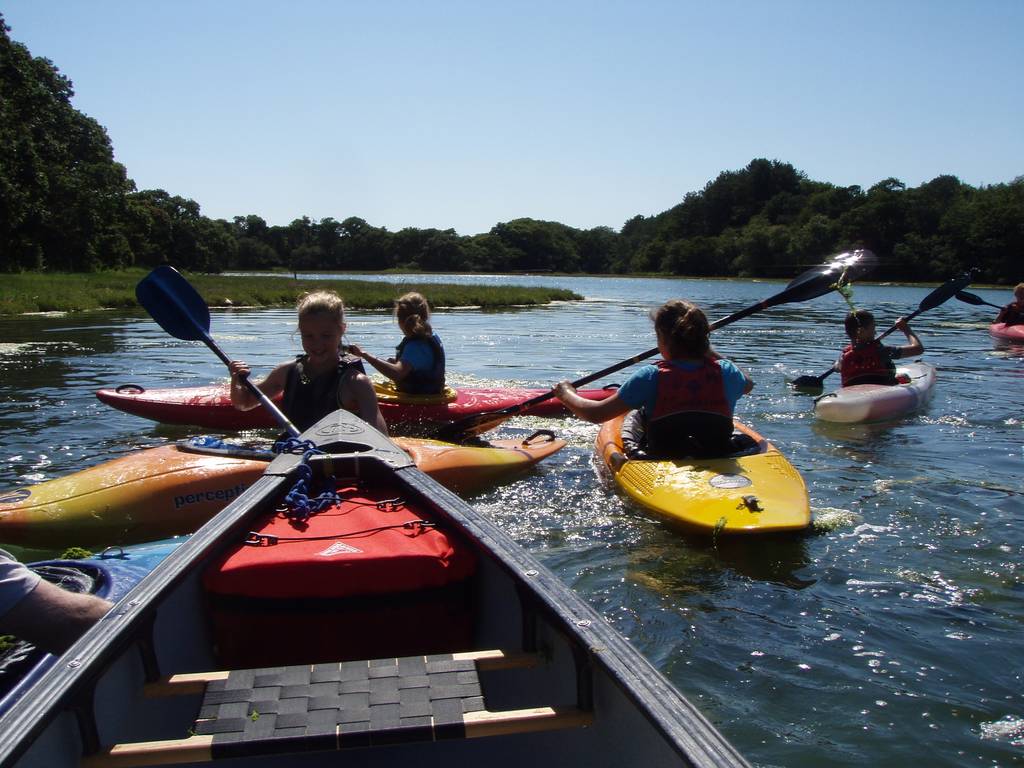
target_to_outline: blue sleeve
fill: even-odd
[[[432,368],[434,355],[430,343],[416,339],[408,342],[404,348],[401,355],[400,360],[409,364],[414,371],[428,371]]]
[[[653,410],[656,401],[657,391],[657,385],[656,378],[658,371],[657,367],[650,365],[645,365],[630,376],[621,386],[618,390],[618,396],[625,404],[634,409],[644,408],[649,412]]]
[[[734,410],[737,402],[744,393],[746,385],[746,380],[743,374],[731,361],[724,359],[720,359],[717,361],[723,375],[723,381],[725,396],[730,408]]]

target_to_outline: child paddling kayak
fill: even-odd
[[[895,322],[895,327],[906,335],[909,344],[899,347],[883,345],[880,340],[875,338],[875,323],[873,315],[865,310],[853,310],[845,317],[844,326],[850,342],[832,368],[840,372],[844,387],[860,384],[897,385],[897,381],[894,360],[923,354],[924,347],[905,319],[901,317]]]
[[[277,366],[257,387],[271,399],[283,392],[282,410],[301,432],[340,407],[358,416],[386,435],[387,428],[377,402],[376,394],[358,359],[341,353],[341,340],[346,328],[342,298],[332,291],[318,291],[303,296],[297,304],[298,324],[304,354]],[[247,363],[236,360],[230,363],[232,404],[239,410],[249,410],[259,405],[259,400],[246,388],[243,379],[251,373]]]
[[[710,329],[706,316],[695,304],[682,300],[672,300],[651,313],[662,360],[637,370],[612,396],[600,401],[586,400],[578,395],[568,381],[560,382],[555,389],[556,396],[578,417],[591,422],[603,422],[633,410],[637,413],[624,424],[622,436],[629,457],[673,458],[687,456],[720,456],[731,452],[732,419],[736,401],[754,387],[753,381],[732,362],[723,358],[710,347]]]

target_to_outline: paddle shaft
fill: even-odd
[[[292,437],[297,437],[301,434],[288,418],[277,406],[257,385],[252,382],[248,376],[242,376],[242,380],[249,391],[258,399],[260,403],[288,433]],[[200,328],[202,340],[221,360],[229,368],[232,361],[205,330]]]
[[[658,354],[660,348],[656,347],[639,354],[577,380],[571,383],[574,389],[581,387]],[[743,309],[710,324],[709,330],[714,330],[737,321],[779,302],[773,302],[772,297],[757,304]],[[519,412],[554,397],[555,391],[551,390],[502,411],[496,411],[495,415],[505,412]]]

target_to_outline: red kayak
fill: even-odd
[[[126,384],[113,389],[100,389],[95,394],[101,402],[128,413],[163,423],[192,425],[213,430],[234,430],[277,426],[274,418],[261,407],[246,411],[236,410],[231,403],[227,384],[184,388],[145,389],[139,385]],[[477,414],[486,413],[517,405],[549,390],[462,387],[448,390],[448,396],[396,396],[379,389],[380,408],[386,422],[392,426],[439,425]],[[568,412],[556,398],[551,398],[528,409],[527,414],[545,416],[562,416]],[[614,388],[581,390],[578,394],[589,399],[600,400],[610,395]]]
[[[1008,325],[1004,323],[994,323],[989,326],[989,331],[991,336],[998,339],[1024,343],[1024,324],[1020,324]]]

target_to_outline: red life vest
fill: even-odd
[[[895,365],[879,341],[873,341],[860,345],[849,345],[843,350],[840,362],[840,369],[842,380],[842,386],[860,383],[896,384],[895,371]]]
[[[722,371],[717,362],[705,360],[703,365],[694,370],[687,370],[662,359],[654,364],[658,367],[656,401],[650,420],[652,421],[683,412],[700,412],[716,414],[732,419],[732,411],[726,398]]]

